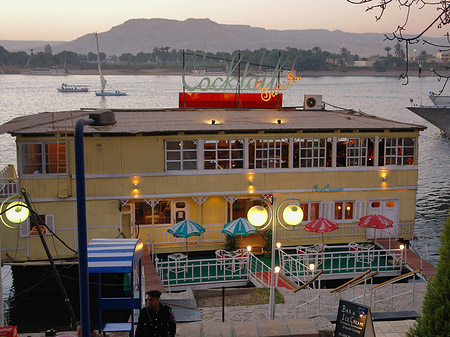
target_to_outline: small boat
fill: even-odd
[[[222,71],[207,71],[204,69],[193,69],[191,75],[194,76],[222,76],[226,75],[226,72]]]
[[[450,96],[442,95],[436,95],[435,93],[431,92],[430,93],[429,98],[433,103],[434,105],[445,106],[450,106]]]
[[[97,60],[100,78],[101,86],[101,90],[99,91],[95,91],[96,96],[124,96],[128,95],[124,92],[115,90],[105,90],[106,84],[107,83],[102,73],[100,61],[100,54],[99,49],[98,36],[96,32],[95,34],[97,46]]]
[[[89,90],[89,86],[85,85],[72,85],[64,83],[62,83],[61,87],[59,87],[57,88],[58,92],[68,93],[77,92],[88,92]]]

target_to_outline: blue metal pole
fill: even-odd
[[[74,133],[76,180],[76,195],[77,209],[78,231],[78,243],[79,265],[79,283],[80,305],[81,329],[81,337],[90,337],[89,295],[89,282],[87,256],[87,236],[86,213],[85,179],[84,158],[84,151],[83,132],[84,126],[89,123],[83,119],[76,121]]]

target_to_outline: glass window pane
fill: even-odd
[[[181,149],[181,142],[179,141],[167,141],[167,149],[170,150],[177,150]]]
[[[183,141],[183,149],[196,149],[197,147],[196,143],[193,141]]]
[[[167,160],[180,160],[180,152],[167,152]]]
[[[58,143],[51,143],[49,144],[45,144],[45,151],[46,173],[66,173],[66,149],[65,144]]]
[[[179,162],[168,162],[167,165],[167,170],[181,170],[181,163]]]
[[[197,168],[197,162],[195,161],[184,161],[183,164],[183,170],[196,170]]]
[[[42,144],[21,144],[22,156],[22,174],[40,174],[44,173],[42,163]]]

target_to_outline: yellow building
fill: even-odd
[[[382,214],[394,221],[394,227],[377,233],[377,237],[390,237],[408,240],[413,238],[418,169],[418,136],[422,126],[392,121],[346,110],[332,111],[314,105],[304,109],[203,109],[113,110],[117,123],[111,130],[96,130],[86,126],[84,131],[88,240],[93,238],[140,237],[148,248],[162,253],[184,250],[184,239],[176,239],[166,232],[170,226],[183,219],[192,219],[206,228],[201,237],[189,237],[189,251],[212,250],[224,247],[223,225],[234,218],[245,217],[254,199],[274,195],[280,202],[288,198],[298,198],[304,213],[303,223],[296,230],[288,231],[278,227],[277,236],[283,245],[307,245],[320,242],[321,235],[303,230],[305,224],[319,217],[335,220],[340,226],[338,230],[324,234],[325,244],[363,242],[373,239],[374,232],[357,226],[359,218],[367,214]],[[2,171],[2,200],[23,188],[27,191],[40,218],[46,223],[45,236],[54,258],[67,259],[76,258],[77,238],[74,141],[73,132],[75,122],[81,118],[88,119],[91,111],[83,110],[53,113],[44,113],[17,118],[0,127],[0,133],[9,133],[17,139],[17,170],[10,166]],[[47,259],[39,238],[28,221],[15,230],[1,225],[2,261],[26,261]],[[262,245],[260,233],[243,238],[243,246],[248,241]]]

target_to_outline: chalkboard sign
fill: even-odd
[[[369,307],[348,301],[340,300],[334,337],[347,337],[370,336],[375,336],[373,324],[370,309]]]

